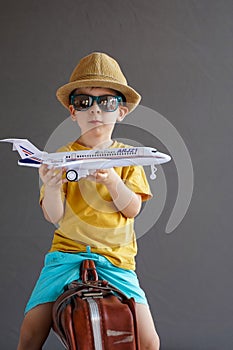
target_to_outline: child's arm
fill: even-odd
[[[54,224],[58,223],[64,214],[64,208],[63,201],[61,193],[61,188],[63,183],[68,181],[62,178],[63,172],[64,174],[65,169],[58,170],[53,168],[48,169],[47,165],[43,165],[39,169],[39,174],[41,179],[44,184],[44,197],[42,203],[42,209],[46,220]]]
[[[141,208],[141,196],[135,193],[126,186],[120,177],[113,168],[109,169],[97,170],[94,174],[89,176],[88,178],[95,181],[99,183],[103,183],[107,188],[117,209],[125,216],[129,218],[135,217],[139,212]]]

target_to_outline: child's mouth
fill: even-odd
[[[97,120],[93,120],[88,123],[95,124],[102,124],[102,121]]]

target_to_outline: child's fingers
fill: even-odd
[[[107,178],[109,173],[109,169],[100,169],[96,171],[95,174],[94,174],[97,179],[103,179]]]
[[[109,175],[108,170],[104,169],[101,169],[97,170],[93,173],[89,175],[88,175],[86,179],[93,181],[103,182],[107,179]]]
[[[96,173],[106,173],[110,170],[108,169],[100,169],[96,170]]]
[[[66,168],[57,168],[53,167],[49,168],[48,165],[44,164],[42,164],[39,169],[39,174],[41,179],[44,184],[50,186],[54,187],[61,186],[62,184],[67,182],[66,178],[65,180],[64,177],[64,173],[66,172]]]
[[[62,177],[63,173],[62,169],[53,169],[55,168],[51,169],[52,170],[48,172],[48,179],[52,181],[53,183],[57,183],[62,180]]]
[[[52,178],[61,173],[61,170],[53,167],[51,168],[47,171],[46,177],[47,176],[48,178]]]
[[[39,175],[43,175],[41,176],[45,175],[45,174],[47,171],[48,166],[46,164],[42,164],[39,168]]]
[[[86,178],[86,180],[95,181],[96,180],[96,176],[93,174],[86,176],[85,180]]]
[[[40,167],[39,172],[41,178],[44,184],[50,184],[52,182],[53,185],[57,180],[58,178],[60,179],[62,175],[62,171],[54,168],[55,167],[50,168],[49,169],[47,165]]]
[[[106,179],[108,176],[108,172],[105,172],[101,171],[96,174],[96,179]]]

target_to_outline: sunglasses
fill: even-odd
[[[93,96],[85,94],[79,94],[75,95],[71,95],[70,99],[73,106],[75,110],[80,111],[85,111],[89,109],[94,103],[96,101],[100,109],[105,112],[113,112],[118,108],[119,104],[123,102],[123,100],[121,96],[106,95],[98,96]]]

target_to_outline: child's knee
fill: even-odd
[[[25,317],[21,327],[19,343],[18,350],[31,349],[41,349],[50,331],[52,320],[51,315],[52,303],[48,303],[46,304],[42,304],[36,307],[27,313]]]
[[[32,331],[34,330],[27,326],[29,325],[23,323],[21,329],[20,334],[19,345],[18,349],[28,349],[32,348],[32,346],[35,341],[36,332]]]

